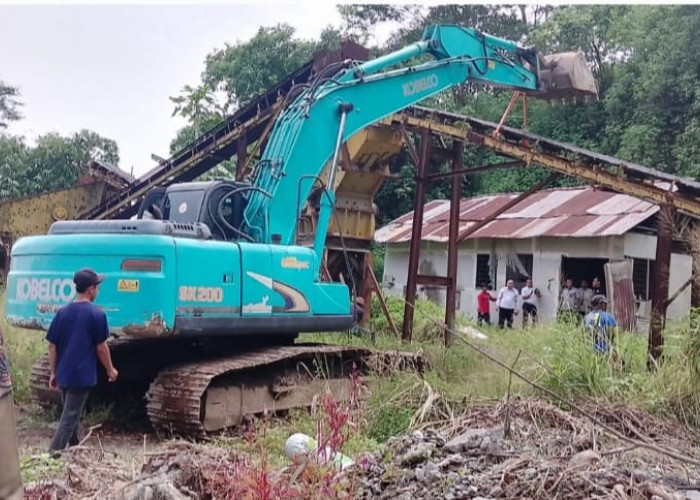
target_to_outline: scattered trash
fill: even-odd
[[[474,339],[481,340],[488,340],[489,337],[477,329],[471,326],[465,325],[467,326],[462,326],[458,328],[458,332],[467,336]]]
[[[308,460],[310,453],[317,453],[318,444],[315,439],[305,434],[297,433],[290,436],[287,440],[284,447],[286,455],[296,466]],[[334,452],[328,445],[323,452],[318,454],[324,463],[334,463],[339,466],[341,470],[351,466],[355,463],[351,458],[339,452]]]

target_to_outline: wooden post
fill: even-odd
[[[412,227],[412,238],[410,244],[408,276],[407,281],[405,298],[404,319],[402,331],[402,341],[411,343],[417,281],[418,267],[422,233],[422,227],[426,190],[425,177],[427,173],[430,154],[431,131],[425,128],[421,133],[421,151],[417,167],[416,188]]]
[[[461,191],[461,178],[455,175],[452,179],[452,188],[450,206],[447,273],[448,283],[446,296],[445,319],[445,346],[450,347],[453,342],[452,333],[455,323],[457,276],[458,254],[457,240],[459,228],[459,222]],[[460,141],[453,141],[452,172],[462,169],[462,164],[464,143]]]
[[[648,348],[648,359],[647,366],[649,370],[653,370],[661,360],[664,340],[663,335],[663,330],[665,326],[667,305],[668,305],[670,268],[674,209],[667,205],[662,205],[658,217],[658,226],[655,263],[656,267],[656,284],[652,299],[652,309]]]

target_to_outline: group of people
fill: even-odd
[[[572,278],[566,279],[560,295],[558,316],[560,320],[572,322],[579,322],[592,308],[592,300],[594,296],[604,295],[600,278],[595,277],[590,286],[588,281],[584,279],[580,281],[580,287],[576,287]]]
[[[540,291],[534,287],[532,280],[528,279],[524,287],[519,291],[515,287],[513,279],[508,279],[506,285],[499,292],[496,298],[490,294],[490,287],[486,284],[482,285],[482,289],[477,298],[477,312],[478,318],[477,323],[490,325],[490,302],[495,302],[498,310],[498,325],[503,329],[506,325],[509,329],[513,327],[514,318],[522,308],[523,327],[527,327],[530,322],[533,326],[537,324],[537,313],[538,301],[541,297]]]
[[[601,353],[609,352],[616,332],[617,323],[613,314],[607,310],[608,301],[603,292],[600,278],[593,278],[591,287],[586,280],[581,280],[581,287],[575,287],[572,279],[567,279],[561,293],[559,305],[559,317],[572,322],[580,324],[593,336],[595,350]],[[510,278],[495,298],[490,294],[490,287],[486,284],[482,285],[481,291],[477,296],[477,323],[491,325],[490,314],[491,302],[495,302],[498,310],[498,326],[512,328],[515,316],[522,310],[523,327],[537,324],[537,309],[541,293],[533,284],[532,279],[527,279],[524,287],[519,292]]]

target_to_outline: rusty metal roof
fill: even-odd
[[[467,239],[486,238],[521,239],[539,237],[593,237],[619,235],[624,234],[659,211],[658,205],[627,195],[586,187],[584,188],[543,190],[528,197],[471,235]],[[460,202],[459,233],[461,234],[474,224],[482,220],[509,201],[517,197],[518,193],[490,195],[464,199]],[[450,200],[435,200],[425,204],[422,233],[422,239],[426,241],[446,242],[448,238]],[[374,240],[381,243],[397,243],[411,241],[413,211],[409,212],[376,231]]]

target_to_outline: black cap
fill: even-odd
[[[608,304],[608,301],[605,295],[600,294],[592,297],[591,301],[591,305],[593,306],[597,306],[603,304]]]
[[[93,269],[89,268],[83,268],[76,272],[74,276],[73,280],[77,287],[81,288],[85,288],[101,283],[107,277],[103,274],[96,273]]]

